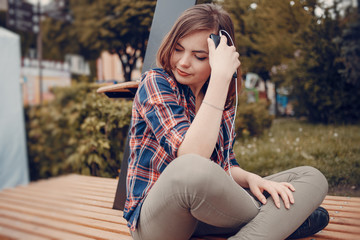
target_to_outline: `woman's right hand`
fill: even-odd
[[[236,72],[240,65],[239,54],[234,46],[227,46],[227,39],[225,36],[221,36],[221,39],[219,44],[216,49],[215,44],[211,38],[208,38],[209,56],[209,62],[211,69],[211,79],[215,81],[218,80],[223,82],[225,79],[229,84],[235,71]]]

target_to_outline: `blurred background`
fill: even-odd
[[[9,187],[35,180],[70,173],[109,177],[117,177],[120,166],[131,115],[131,99],[111,99],[96,93],[96,89],[102,86],[122,82],[139,80],[156,3],[152,0],[131,1],[127,0],[0,0],[0,78],[1,82],[0,133],[0,188]],[[235,152],[241,167],[264,176],[295,166],[310,165],[319,168],[329,180],[331,193],[360,196],[359,186],[360,178],[360,70],[360,29],[359,0],[221,0],[196,2],[221,4],[231,14],[236,30],[236,45],[241,57],[244,84],[237,115]],[[21,169],[15,174],[6,175],[6,170]],[[11,175],[16,178],[6,184]]]

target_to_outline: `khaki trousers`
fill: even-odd
[[[327,193],[328,185],[324,175],[313,167],[304,166],[295,168],[266,177],[274,181],[289,182],[297,189],[293,194],[296,202],[287,211],[282,202],[281,209],[277,208],[270,196],[265,205],[261,205],[254,197],[241,187],[217,164],[205,158],[190,153],[173,160],[161,175],[150,191],[143,204],[137,229],[131,234],[135,240],[187,240],[193,236],[215,235],[220,234],[232,240],[239,239],[249,239],[254,240],[258,239],[277,240],[284,239],[296,230],[317,207],[321,204]]]

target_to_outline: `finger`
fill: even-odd
[[[229,48],[234,52],[236,52],[236,50],[235,46],[230,46]]]
[[[275,204],[277,208],[280,208],[281,204],[280,206],[280,200],[278,192],[274,189],[276,188],[272,188],[269,190],[267,190],[272,197]]]
[[[241,64],[241,63],[239,59],[240,56],[238,52],[235,52],[236,67],[237,69]]]
[[[223,43],[227,44],[227,37],[223,35],[222,35],[220,40],[220,44],[219,45]]]
[[[207,40],[208,44],[209,51],[209,55],[211,51],[212,52],[214,49],[215,51],[215,44],[213,40],[209,37]]]
[[[267,200],[266,202],[266,198],[262,193],[258,187],[255,187],[255,189],[251,189],[253,194],[254,194],[254,195],[262,204],[266,204]]]
[[[293,204],[295,203],[295,200],[292,193],[293,191],[294,193],[295,189],[292,184],[291,184],[287,182],[282,182],[282,184],[286,187],[287,193],[289,197],[290,203]]]
[[[294,186],[291,184],[287,182],[283,182],[282,184],[292,191],[294,192],[295,190]]]
[[[279,189],[279,194],[281,197],[284,203],[285,207],[285,208],[289,209],[290,207],[290,202],[288,193],[291,193],[289,189],[285,187],[286,188],[284,188],[280,190]]]
[[[289,188],[285,188],[285,190],[288,196],[288,198],[291,204],[294,204],[295,202],[293,194],[290,188],[290,191]]]

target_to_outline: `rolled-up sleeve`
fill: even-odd
[[[186,133],[191,123],[187,116],[186,117],[184,106],[179,105],[179,99],[178,88],[176,88],[163,76],[155,72],[149,72],[146,76],[139,88],[138,97],[139,95],[137,110],[147,124],[151,129],[157,141],[172,158],[176,158],[178,149],[181,144]]]

